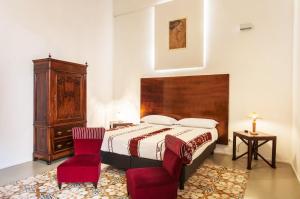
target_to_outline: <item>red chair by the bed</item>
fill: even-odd
[[[126,170],[127,190],[132,199],[177,199],[177,192],[179,184],[179,178],[181,170],[183,164],[187,163],[186,159],[185,154],[186,145],[183,141],[175,137],[170,135],[166,135],[165,141],[166,145],[163,161],[162,167],[138,168]]]
[[[78,183],[89,182],[93,183],[94,187],[97,188],[97,184],[99,179],[101,168],[100,150],[105,130],[104,128],[90,128],[78,127],[72,129],[73,140],[74,146],[74,156],[68,159],[58,166],[57,171],[57,180],[60,190],[62,183]]]

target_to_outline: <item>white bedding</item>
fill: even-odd
[[[138,156],[144,158],[156,160],[162,160],[165,148],[164,143],[164,139],[166,134],[174,135],[182,140],[187,142],[198,136],[207,132],[210,132],[212,136],[212,140],[205,143],[194,152],[193,156],[193,160],[199,156],[210,144],[218,139],[218,134],[216,128],[211,129],[188,127],[184,127],[176,125],[171,126],[143,123],[136,126],[127,127],[106,132],[103,141],[101,149],[102,151],[111,152],[119,154],[126,155],[130,156],[129,147],[130,140],[133,138],[165,128],[171,128],[171,129],[146,138],[139,141],[138,150]]]

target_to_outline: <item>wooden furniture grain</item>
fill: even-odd
[[[229,74],[222,74],[220,75],[186,76],[176,77],[142,78],[141,81],[141,104],[140,115],[141,117],[152,114],[157,114],[169,116],[179,119],[190,117],[198,117],[214,119],[219,122],[218,128],[219,138],[218,143],[224,144],[228,144],[228,117],[229,95]],[[106,164],[112,165],[118,168],[123,169],[142,167],[161,166],[162,161],[123,155],[110,152],[101,151],[102,158],[102,162]],[[199,167],[204,161],[208,157],[213,153],[216,146],[216,142],[213,142],[194,160],[192,164],[183,166],[180,176],[180,189],[184,189],[184,184],[187,180]]]
[[[229,106],[229,74],[221,74],[219,75],[184,76],[178,77],[141,78],[141,117],[152,114],[157,114],[169,116],[178,119],[192,117],[213,119],[219,122],[217,126],[219,136],[218,143],[228,145],[228,128]]]
[[[43,59],[33,60],[34,66],[34,134],[33,159],[35,160],[39,159],[46,160],[49,165],[53,160],[73,154],[72,127],[82,127],[86,126],[86,73],[87,65],[78,64],[60,60],[52,59],[50,55],[49,58]]]
[[[253,157],[254,155],[254,159],[257,160],[259,156],[263,161],[264,161],[270,166],[273,168],[276,168],[276,147],[277,137],[273,135],[266,134],[261,132],[256,132],[258,133],[257,135],[253,135],[248,132],[240,131],[236,131],[238,132],[233,132],[233,155],[232,160],[236,160],[242,157],[247,154],[248,155],[247,168],[247,169],[251,170],[251,165]],[[264,158],[259,152],[258,154],[258,148],[270,141],[272,141],[272,159],[271,163]],[[237,157],[236,154],[236,139],[237,137],[241,139],[248,147],[248,151],[242,154]],[[261,141],[261,143],[258,142]]]

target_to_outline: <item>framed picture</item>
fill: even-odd
[[[204,0],[177,0],[160,4],[155,6],[154,20],[155,24],[154,30],[155,38],[154,36],[155,48],[154,46],[155,53],[154,57],[155,61],[155,70],[176,69],[198,67],[204,67],[204,20],[203,22],[204,16],[203,10],[204,6]]]
[[[169,49],[175,49],[182,48],[186,48],[186,23],[186,19],[177,19],[179,20],[170,21],[169,24]]]

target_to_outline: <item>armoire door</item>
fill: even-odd
[[[86,81],[85,74],[80,74],[64,72],[56,71],[54,73],[55,89],[54,87],[53,92],[54,101],[53,106],[54,106],[53,119],[54,123],[64,123],[78,121],[83,121],[85,118],[85,95],[86,95],[85,91]]]

